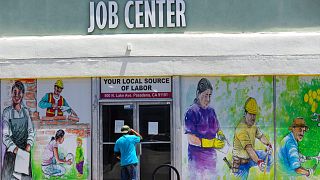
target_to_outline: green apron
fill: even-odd
[[[11,138],[15,145],[19,148],[23,150],[25,150],[26,146],[27,146],[28,132],[28,115],[24,108],[22,108],[23,116],[22,118],[14,118],[14,109],[12,109],[11,114],[12,119],[9,119],[9,126],[11,130],[12,134]],[[13,178],[15,179],[13,175],[15,163],[16,156],[17,155],[12,152],[10,152],[6,151],[4,155],[3,169],[2,174],[2,179],[5,180]],[[29,172],[29,177],[28,175],[24,175],[23,174],[22,179],[31,179],[31,162],[29,161]]]

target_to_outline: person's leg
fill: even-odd
[[[246,164],[241,164],[239,167],[239,169],[237,173],[234,173],[235,176],[239,177],[243,180],[246,180],[248,176],[250,167],[251,167],[250,163],[244,163]]]
[[[128,180],[129,179],[129,175],[128,171],[127,166],[123,166],[122,168],[121,166],[121,180]]]
[[[137,180],[137,168],[136,170],[137,165],[129,165],[128,168],[130,178],[128,179],[133,180]]]

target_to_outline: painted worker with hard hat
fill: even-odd
[[[54,92],[47,93],[41,100],[39,103],[39,107],[43,109],[47,109],[46,111],[46,115],[47,117],[62,116],[64,115],[64,112],[73,113],[75,112],[70,108],[65,98],[62,97],[61,93],[64,87],[63,81],[59,79],[59,80],[56,81],[54,85]]]
[[[256,116],[258,112],[258,107],[257,103],[255,99],[251,97],[249,97],[246,102],[244,108],[245,112],[243,118],[237,126],[235,130],[234,140],[233,147],[233,161],[232,170],[235,175],[241,177],[241,179],[247,179],[249,172],[250,168],[254,166],[258,166],[261,171],[264,172],[269,171],[272,163],[272,146],[265,136],[261,131],[260,128],[255,125],[256,120]],[[267,147],[267,151],[263,150],[255,150],[255,141],[256,139],[260,140]]]
[[[313,174],[314,170],[312,168],[308,169],[303,167],[302,166],[301,164],[307,160],[306,156],[305,156],[300,153],[299,154],[298,142],[301,142],[303,138],[305,133],[308,129],[308,127],[306,124],[304,119],[300,117],[296,117],[293,121],[291,126],[289,127],[290,133],[282,139],[278,153],[280,169],[280,173],[284,173],[287,175],[304,175],[308,177]]]

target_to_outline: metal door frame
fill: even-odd
[[[170,160],[174,165],[174,135],[173,124],[174,126],[173,119],[173,104],[172,99],[157,99],[153,100],[129,100],[107,101],[109,102],[103,101],[99,102],[99,121],[98,123],[100,128],[98,129],[99,145],[99,159],[98,165],[99,167],[99,172],[103,172],[103,145],[106,144],[115,144],[115,142],[103,142],[102,115],[102,107],[106,105],[129,105],[127,104],[133,105],[133,128],[139,132],[140,132],[139,123],[140,122],[139,115],[139,105],[169,105],[170,107],[170,142],[164,142],[166,143],[170,143]],[[153,144],[152,142],[148,143],[149,142],[145,143],[141,143],[139,149],[141,149],[141,145],[144,144]],[[138,170],[138,175],[140,178],[140,163],[138,166],[139,172]],[[103,174],[99,177],[103,180]],[[140,162],[140,158],[139,156],[139,160]],[[156,143],[158,142],[153,142]]]

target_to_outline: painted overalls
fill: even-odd
[[[9,119],[9,124],[12,134],[11,138],[12,138],[13,143],[20,149],[25,150],[26,146],[27,146],[28,132],[28,116],[26,110],[22,107],[23,117],[19,118],[14,118],[14,109],[11,110],[11,119]],[[10,152],[6,151],[4,157],[3,168],[2,175],[2,179],[6,180],[9,179],[15,179],[13,175],[14,171],[15,162],[16,156],[17,155],[12,152]],[[22,180],[28,179],[32,179],[31,170],[31,165],[30,161],[25,163],[29,163],[29,175],[22,175]]]

